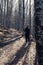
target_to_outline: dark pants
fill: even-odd
[[[26,36],[25,34],[25,39],[27,43],[29,40],[29,36]]]

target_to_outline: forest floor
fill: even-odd
[[[10,40],[21,35],[22,33],[17,30],[11,28],[9,29],[3,28],[5,27],[0,26],[0,42],[5,42]]]
[[[21,38],[22,33],[16,30],[10,28],[10,30],[6,29],[5,29],[2,27],[0,27],[0,65],[34,65],[35,61],[36,53],[36,42],[35,41],[27,42],[26,44],[24,36],[22,37]],[[17,38],[18,36],[18,40]],[[6,34],[6,32],[7,32],[7,33]],[[1,37],[2,37],[2,38],[1,39]],[[3,40],[3,38],[4,38],[4,39]],[[10,41],[9,42],[9,40],[10,40]]]
[[[0,48],[0,65],[34,65],[36,53],[36,43],[34,41],[30,43],[31,42],[27,42],[26,44],[25,39],[24,37],[21,38],[15,41],[11,42],[9,42],[11,43]]]

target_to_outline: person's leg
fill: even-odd
[[[30,41],[29,36],[28,37],[28,41]]]
[[[27,36],[25,36],[25,40],[27,43]]]
[[[27,36],[26,38],[26,43],[27,41]]]

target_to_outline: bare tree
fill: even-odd
[[[25,15],[25,11],[24,2],[26,1],[23,0],[23,31],[24,29],[24,21]]]
[[[1,0],[1,23],[3,26],[3,0]]]
[[[19,20],[20,24],[19,22],[20,26],[20,30],[22,30],[23,32],[24,24],[24,16],[25,12],[24,8],[25,10],[24,5],[24,0],[19,0],[19,17],[20,19]]]
[[[2,15],[1,17],[2,11],[1,4],[1,0],[0,1],[0,23],[1,25],[1,21]]]
[[[6,25],[9,29],[10,26],[9,25],[11,20],[9,19],[11,19],[12,9],[12,4],[13,0],[9,0],[11,1],[7,0],[7,10],[6,21]]]
[[[41,30],[41,25],[42,27],[43,25],[43,11],[42,13],[43,9],[43,1],[41,0],[36,0],[35,3],[35,32],[36,44],[36,49],[38,56],[38,65],[43,65],[43,45],[42,41],[43,43],[43,38],[40,36],[43,36],[42,32],[43,34],[43,30]],[[42,25],[41,24],[42,22]],[[36,63],[36,65],[37,65],[37,64]]]

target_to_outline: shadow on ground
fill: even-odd
[[[17,38],[16,38],[7,42],[2,42],[4,43],[0,42],[0,48],[1,48],[14,42],[21,38],[22,38],[22,36]]]
[[[28,65],[28,63],[26,61],[27,55],[29,52],[29,50],[31,43],[29,43],[26,54],[25,58],[22,65]]]
[[[16,65],[21,58],[23,57],[26,52],[28,48],[29,46],[30,48],[30,43],[28,42],[29,43],[24,43],[24,44],[20,49],[20,51],[19,49],[15,55],[15,57],[13,61],[9,63],[5,64],[6,65]]]

